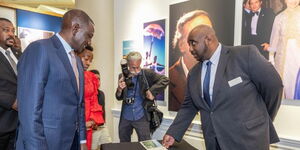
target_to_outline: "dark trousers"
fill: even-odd
[[[16,133],[15,131],[13,132],[8,133],[1,135],[0,136],[0,150],[15,150]]]
[[[78,133],[76,130],[75,134],[71,148],[71,150],[79,150],[80,149],[80,145],[79,142],[80,144],[79,139]]]
[[[140,119],[135,121],[131,121],[127,120],[122,117],[120,118],[119,129],[119,134],[120,142],[131,142],[131,136],[133,132],[133,129],[135,129],[137,133],[138,137],[138,141],[150,140],[151,139],[150,132],[150,123],[147,121],[145,116],[144,116]]]

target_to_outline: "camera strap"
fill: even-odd
[[[137,85],[138,87],[137,83],[138,85],[139,75],[137,75],[136,83],[134,85],[134,89],[133,93],[134,91],[133,96],[134,100],[135,99],[137,90]]]

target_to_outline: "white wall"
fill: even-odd
[[[0,16],[1,17],[8,19],[12,22],[15,27],[16,27],[16,10],[14,9],[8,8],[1,6],[0,7],[0,13],[1,11]]]
[[[76,0],[76,8],[84,10],[91,17],[95,24],[95,33],[92,42],[94,49],[94,59],[92,64],[91,69],[99,69],[101,76],[101,88],[104,92],[106,97],[106,122],[112,136],[114,134],[112,114],[111,113],[110,108],[113,108],[114,94],[114,86],[113,86],[115,82],[113,76],[114,78],[114,50],[115,52],[113,41],[114,34],[113,28],[114,24],[113,17],[114,19],[113,4],[113,0]]]

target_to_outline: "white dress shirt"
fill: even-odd
[[[261,8],[257,11],[259,12],[258,15],[256,13],[253,17],[252,15],[251,28],[251,34],[253,35],[257,35],[257,25],[259,17],[260,11],[261,13]]]
[[[204,98],[203,91],[203,84],[207,68],[206,62],[207,63],[209,61],[212,63],[211,66],[210,78],[209,89],[210,100],[212,101],[213,90],[215,78],[216,73],[218,64],[219,62],[219,60],[221,52],[222,44],[221,46],[220,42],[216,50],[210,59],[208,60],[205,60],[202,64],[201,76],[202,98]]]
[[[71,65],[72,65],[72,62],[70,52],[73,51],[73,50],[69,44],[57,33],[56,34],[56,35],[62,44],[66,52]],[[86,140],[81,140],[80,143],[82,144],[86,143]]]

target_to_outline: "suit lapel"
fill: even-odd
[[[257,23],[256,33],[260,33],[260,31],[258,30],[262,29],[262,23],[264,19],[265,14],[264,13],[264,9],[262,8],[261,7],[261,11],[260,11]]]
[[[9,72],[13,74],[16,79],[17,77],[10,63],[7,59],[3,54],[4,53],[0,52],[0,61],[2,61],[2,62],[6,67],[7,65],[7,70],[8,68]]]
[[[72,67],[70,63],[69,59],[65,50],[63,46],[59,40],[58,37],[54,36],[50,39],[53,41],[55,46],[56,46],[57,50],[57,52],[56,50],[58,56],[63,64],[64,67],[69,75],[70,78],[71,76],[72,85],[75,90],[77,95],[79,96],[79,92],[77,88],[76,78]]]
[[[201,84],[202,86],[201,78],[202,66],[202,62],[201,62],[196,65],[193,67],[197,67],[197,70],[194,71],[197,72],[196,76],[192,79],[191,78],[189,82],[194,82],[190,84],[194,85],[193,86],[193,89],[197,90],[193,92],[197,93],[197,99],[193,101],[199,104],[199,106],[203,106],[203,104],[205,108],[206,107],[209,111],[210,109],[210,107],[209,106],[202,97],[202,89]],[[194,91],[191,89],[190,89],[190,90]],[[189,86],[188,84],[187,86]]]
[[[217,69],[215,77],[215,80],[213,90],[212,103],[212,107],[213,109],[216,105],[218,101],[217,96],[219,95],[220,91],[221,88],[223,87],[222,84],[224,77],[223,77],[226,70],[227,63],[229,58],[229,51],[227,47],[222,46],[221,52]]]

